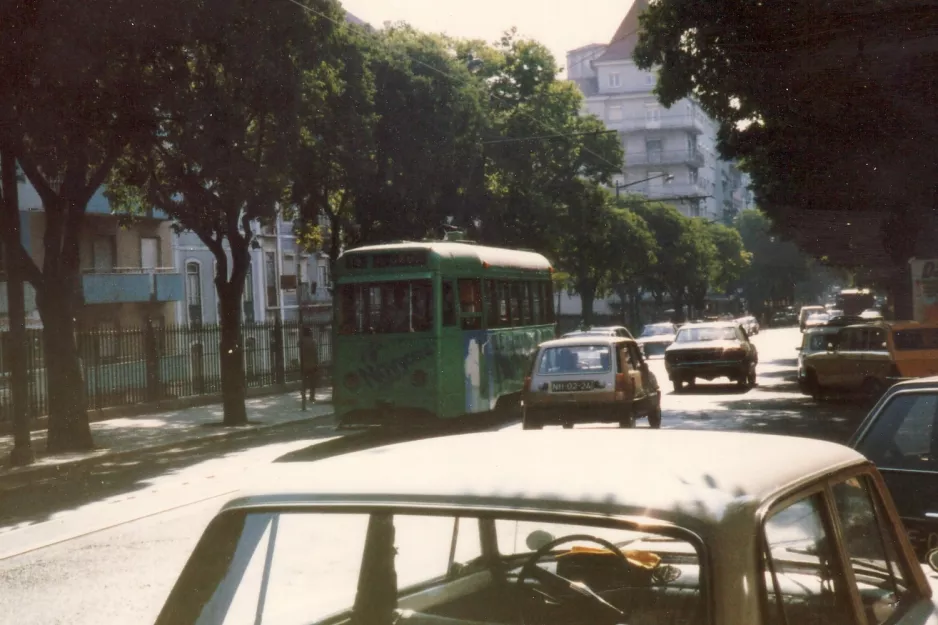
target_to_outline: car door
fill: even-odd
[[[627,342],[621,345],[624,361],[624,366],[623,371],[626,375],[628,381],[630,393],[628,394],[627,399],[631,404],[632,408],[636,410],[640,409],[642,400],[645,396],[646,392],[642,377],[640,355],[634,344]]]
[[[865,348],[860,358],[859,368],[864,379],[871,378],[883,380],[890,375],[892,364],[892,359],[887,346],[885,329],[881,327],[871,327],[867,329]]]
[[[642,356],[641,351],[636,344],[632,342],[628,342],[625,347],[629,354],[629,362],[633,370],[636,381],[634,401],[637,410],[643,410],[647,409],[649,403],[655,392],[653,386],[650,372]]]
[[[927,551],[938,546],[938,388],[925,388],[897,392],[886,400],[876,413],[869,417],[852,446],[871,460],[877,466],[887,485],[918,557],[922,560]]]
[[[843,350],[839,363],[840,380],[838,385],[848,390],[860,390],[866,378],[864,365],[869,343],[869,329],[864,327],[847,328],[847,349]]]

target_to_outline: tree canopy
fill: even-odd
[[[849,250],[849,218],[826,222],[841,234],[820,247],[810,233],[814,222],[801,211],[861,211],[874,209],[893,213],[894,219],[879,234],[893,261],[901,266],[912,253],[934,248],[934,228],[922,228],[929,208],[938,197],[938,159],[926,156],[938,135],[933,109],[938,83],[931,78],[938,53],[932,39],[938,16],[933,0],[840,0],[822,3],[811,0],[754,3],[743,0],[716,0],[705,2],[661,0],[650,4],[642,18],[642,33],[634,56],[640,68],[659,68],[658,97],[666,106],[684,97],[694,97],[719,124],[719,147],[722,157],[740,159],[752,178],[757,201],[781,231],[794,236],[809,251],[847,265],[881,260],[867,249]]]

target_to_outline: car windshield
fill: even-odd
[[[608,345],[583,345],[579,346],[548,347],[542,351],[537,368],[538,375],[557,375],[579,373],[605,373],[611,371],[612,361],[612,351]]]
[[[938,388],[921,392],[898,394],[887,401],[856,447],[879,467],[897,469],[938,471]]]
[[[430,280],[416,280],[412,281],[396,281],[356,285],[342,285],[339,289],[340,332],[344,334],[367,333],[400,333],[421,332],[431,330],[433,323],[433,290]]]
[[[647,326],[643,330],[641,336],[644,337],[648,337],[674,334],[674,329],[672,325],[668,324],[656,324]]]
[[[275,623],[279,625],[305,625],[346,619],[352,614],[370,614],[369,622],[437,622],[429,619],[459,619],[465,622],[513,623],[520,617],[527,623],[567,623],[557,607],[620,610],[628,614],[628,622],[679,622],[693,625],[705,623],[707,600],[697,546],[677,531],[658,533],[621,526],[599,526],[549,519],[529,520],[501,515],[439,515],[430,510],[348,513],[279,510],[250,512],[213,527],[205,538],[215,546],[189,566],[193,578],[170,601],[174,623],[182,625],[219,625],[231,623]],[[585,589],[578,600],[559,593],[558,581]]]
[[[676,342],[681,343],[700,342],[734,340],[737,339],[736,329],[729,327],[722,327],[718,328],[712,327],[700,327],[698,328],[682,328],[676,336]]]
[[[826,313],[812,313],[808,316],[807,321],[810,322],[821,322],[829,320],[830,316]]]

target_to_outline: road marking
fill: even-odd
[[[18,547],[11,551],[5,552],[0,552],[0,561],[20,556],[56,545],[142,520],[193,506],[222,497],[229,496],[239,491],[241,489],[234,489],[218,493],[195,500],[139,515],[89,530],[75,532],[49,540],[41,541],[32,545]],[[31,529],[43,527],[40,525],[35,525],[11,532],[3,537],[6,539],[15,538],[17,533],[27,531]]]

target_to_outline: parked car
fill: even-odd
[[[796,313],[789,311],[778,311],[772,314],[770,321],[770,325],[773,327],[786,327],[798,325],[798,316]]]
[[[548,623],[736,625],[824,623],[834,625],[933,623],[937,613],[929,578],[917,562],[877,469],[849,447],[811,439],[725,432],[628,430],[496,432],[416,440],[309,462],[277,462],[256,478],[260,485],[229,500],[206,528],[156,620],[157,625],[219,625],[223,623],[457,625]]]
[[[840,329],[835,340],[831,340],[829,349],[804,356],[806,390],[818,400],[829,391],[861,392],[874,402],[892,384],[903,379],[938,375],[938,325],[928,325],[911,322],[882,322],[848,326]]]
[[[829,326],[820,326],[806,329],[802,336],[802,344],[796,348],[799,352],[798,357],[798,383],[802,393],[810,395],[812,390],[807,383],[806,370],[804,364],[805,357],[813,353],[825,351],[832,349],[841,328]]]
[[[646,325],[643,329],[641,334],[636,340],[642,349],[646,357],[659,356],[663,356],[667,347],[673,343],[677,331],[677,327],[674,323],[664,322],[662,323],[655,323]]]
[[[890,490],[917,556],[923,561],[929,551],[938,547],[938,376],[899,383],[892,387],[870,412],[850,441],[850,445],[876,464]]]
[[[804,330],[807,319],[812,314],[826,312],[824,306],[816,305],[809,305],[807,306],[802,306],[798,315],[798,322],[801,329]]]
[[[692,388],[698,378],[712,380],[719,377],[726,377],[744,387],[754,387],[756,382],[757,349],[749,340],[743,328],[736,323],[717,322],[688,325],[681,328],[676,335],[675,342],[665,351],[665,364],[675,392],[681,392],[685,383]]]
[[[598,326],[583,330],[572,331],[565,334],[560,338],[592,335],[611,336],[621,337],[630,339],[634,338],[628,329],[623,326]]]
[[[636,342],[626,338],[596,335],[585,335],[548,341],[539,345],[530,374],[525,381],[522,397],[522,421],[524,429],[539,429],[546,425],[562,425],[568,429],[577,423],[609,422],[617,423],[622,427],[634,427],[637,418],[645,417],[652,428],[659,428],[661,421],[660,391],[656,377],[649,369]]]

